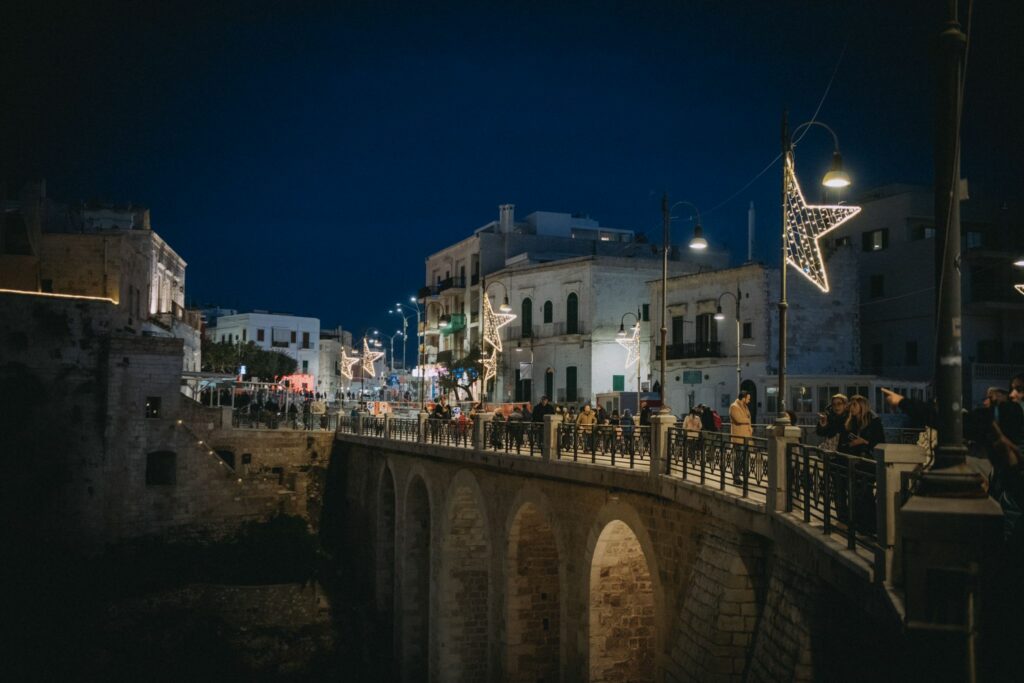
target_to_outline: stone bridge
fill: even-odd
[[[806,522],[801,514],[783,509],[785,477],[777,465],[791,433],[767,441],[767,490],[759,496],[714,481],[685,478],[664,467],[669,423],[655,420],[650,447],[641,455],[603,464],[595,458],[569,458],[557,443],[559,426],[549,418],[535,445],[489,443],[484,420],[459,439],[435,438],[426,422],[363,418],[341,425],[330,464],[344,492],[354,558],[364,571],[384,633],[391,635],[397,679],[442,681],[779,681],[889,679],[904,649],[900,601],[890,585],[891,551],[886,547],[884,510],[878,546],[868,550]]]

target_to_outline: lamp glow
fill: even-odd
[[[632,329],[632,334],[627,337],[623,328],[617,336],[616,342],[621,346],[627,350],[627,357],[625,363],[626,368],[631,366],[639,361],[640,341],[640,325],[638,321]]]
[[[844,188],[851,185],[851,181],[849,176],[843,169],[842,159],[839,151],[834,151],[832,163],[830,170],[823,176],[822,185],[831,188]]]
[[[714,319],[718,321],[724,320],[725,316],[720,305],[719,305],[715,314],[714,315]]]
[[[699,223],[694,226],[694,234],[689,243],[689,249],[701,251],[707,249],[708,243],[706,239],[703,235],[703,229]]]

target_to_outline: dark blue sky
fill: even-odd
[[[519,217],[535,210],[586,212],[606,225],[658,233],[660,194],[692,201],[704,210],[705,231],[741,259],[745,256],[747,204],[754,200],[758,213],[758,255],[774,257],[779,176],[777,167],[718,209],[778,153],[780,113],[788,106],[793,123],[811,118],[845,45],[846,52],[819,117],[838,130],[846,164],[860,190],[887,182],[932,182],[932,45],[940,23],[939,2],[509,2],[503,3],[293,2],[221,2],[216,9],[181,2],[26,4],[6,14],[2,37],[4,174],[16,177],[46,177],[56,199],[130,201],[151,207],[155,227],[189,263],[187,281],[190,300],[316,315],[327,325],[395,327],[384,312],[395,299],[405,300],[423,281],[423,257],[496,217],[498,203],[515,202]],[[1022,21],[1016,2],[979,2],[975,8],[964,129],[964,174],[994,201],[1018,202],[1022,178]],[[817,130],[797,149],[798,169],[805,187],[814,185],[829,162],[830,140]]]

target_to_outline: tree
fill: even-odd
[[[473,399],[472,390],[481,377],[483,372],[481,348],[477,345],[472,348],[467,355],[461,358],[438,363],[438,385],[445,394],[454,393],[456,401],[460,400],[459,391],[465,391],[465,400],[469,401]]]
[[[247,374],[268,380],[285,375],[294,374],[298,361],[283,353],[261,349],[253,342],[240,343],[210,341],[204,337],[202,341],[202,367],[203,371],[231,374],[237,373],[240,366],[245,365],[247,369]]]

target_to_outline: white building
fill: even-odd
[[[537,292],[529,297],[537,308],[532,319],[550,336],[565,337],[565,348],[573,344],[589,345],[596,314],[610,319],[613,313],[591,307],[591,267],[568,266],[581,275],[563,278],[562,271],[540,268],[544,265],[576,261],[593,263],[594,259],[622,259],[637,274],[638,295],[617,316],[643,302],[643,281],[661,267],[661,249],[632,230],[609,228],[586,216],[549,212],[535,212],[516,222],[512,204],[499,206],[499,217],[475,230],[473,235],[426,258],[426,286],[419,291],[419,299],[425,306],[423,327],[427,363],[460,357],[480,343],[481,292],[486,289],[497,310],[507,295],[520,316],[523,294],[516,294],[508,285],[525,290],[542,285],[537,278],[551,278],[551,292],[544,288],[553,308],[551,323],[544,323],[544,301]],[[591,359],[579,359],[579,365],[567,365],[564,358],[557,363],[549,363],[528,391],[538,398],[546,384],[553,388],[562,387],[566,401],[592,400],[594,392],[611,390],[612,379],[590,378]],[[721,266],[728,260],[724,252],[711,250],[701,255],[686,251],[681,262],[679,249],[673,246],[669,256],[674,272]],[[577,310],[582,332],[567,334],[564,314],[568,305],[568,290],[561,292],[566,287],[577,288]],[[507,376],[501,376],[499,397],[516,396],[514,372],[506,367]],[[579,398],[569,399],[574,394],[571,379],[563,373],[575,366]],[[524,274],[506,283],[499,274],[510,274],[514,271]],[[547,368],[562,376],[545,378]],[[553,390],[550,398],[558,401],[559,391]],[[618,317],[611,335],[618,331]],[[610,324],[601,316],[600,325]],[[541,337],[526,337],[537,342]]]
[[[777,411],[779,271],[754,262],[737,267],[670,278],[668,284],[668,332],[666,362],[666,402],[677,415],[700,403],[709,406],[724,414],[740,389],[753,393],[752,413],[755,421],[770,421]],[[859,285],[856,258],[849,247],[836,249],[826,263],[832,292],[823,293],[790,268],[787,291],[787,407],[807,422],[828,405],[830,395],[837,393],[866,395],[880,414],[886,410],[879,387],[892,388],[918,398],[924,396],[925,383],[885,379],[861,372]],[[660,319],[661,281],[648,282],[653,320]],[[655,379],[659,376],[660,350],[656,343],[650,355]],[[739,297],[739,323],[737,327],[737,292]]]
[[[314,383],[310,390],[315,390],[316,381],[320,374],[320,324],[319,319],[258,311],[248,313],[220,316],[215,327],[208,330],[209,337],[216,342],[246,343],[251,341],[264,350],[282,352],[297,360],[297,373],[312,375]]]
[[[351,387],[351,379],[344,377],[341,371],[341,356],[343,349],[349,357],[356,355],[352,347],[352,333],[338,328],[320,331],[319,360],[319,373],[316,378],[316,391],[327,396],[332,401],[340,398]]]

